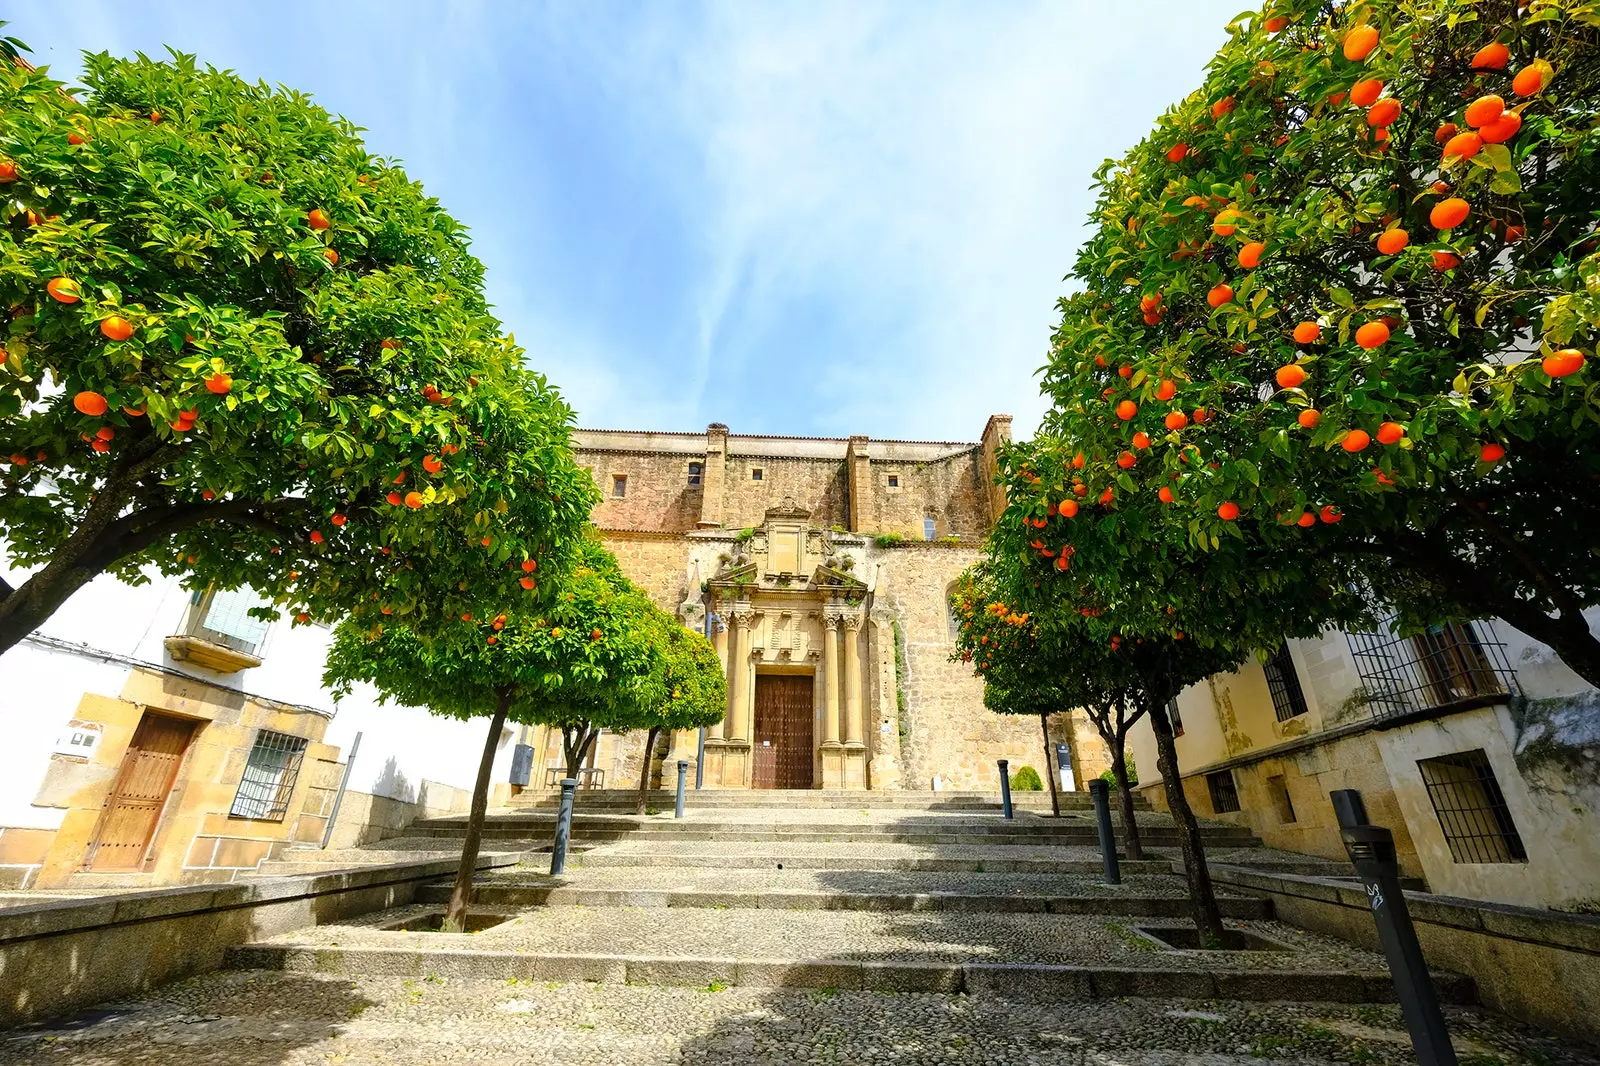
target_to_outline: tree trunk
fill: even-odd
[[[649,779],[653,760],[653,754],[660,727],[653,724],[650,728],[644,751],[636,807],[636,815],[643,816],[646,812]]]
[[[1113,749],[1112,770],[1118,791],[1120,819],[1123,827],[1125,857],[1130,860],[1140,860],[1144,858],[1139,828],[1135,816],[1134,799],[1127,773],[1124,738],[1119,737]]]
[[[1060,819],[1060,809],[1054,760],[1048,730],[1048,714],[1040,713],[1040,720],[1046,759],[1045,762],[1052,805],[1053,816]]]
[[[483,826],[486,815],[489,786],[496,749],[514,692],[514,686],[503,686],[496,690],[496,708],[486,740],[474,789],[461,857],[452,894],[442,927],[445,932],[465,932]]]
[[[567,761],[565,769],[567,778],[577,778],[588,749],[598,735],[598,729],[592,728],[588,722],[582,722],[572,726],[563,726],[564,751]]]
[[[1189,884],[1191,910],[1201,945],[1221,945],[1224,928],[1206,863],[1200,828],[1185,795],[1180,775],[1171,724],[1164,704],[1153,702],[1148,711],[1159,751],[1158,764],[1169,806],[1179,837],[1186,876]]]

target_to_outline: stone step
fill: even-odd
[[[1063,831],[1049,834],[1005,833],[893,832],[856,827],[813,831],[791,830],[759,830],[690,829],[667,833],[622,832],[574,825],[571,839],[596,844],[621,842],[686,841],[735,845],[745,843],[818,843],[899,844],[933,846],[1033,846],[1043,844],[1071,846],[1098,846],[1098,835],[1090,831]],[[536,827],[485,828],[482,839],[486,842],[536,840],[547,846],[554,832],[549,826],[540,834]],[[1202,838],[1207,845],[1219,847],[1248,847],[1258,843],[1254,838],[1231,833],[1206,834]],[[1173,847],[1179,843],[1175,831],[1157,831],[1140,835],[1146,846]],[[433,827],[430,832],[439,841],[462,840],[465,831],[451,827]]]
[[[746,891],[677,889],[609,889],[581,886],[484,884],[474,890],[473,903],[487,908],[540,906],[701,908],[714,909],[904,911],[943,911],[1115,915],[1138,917],[1183,918],[1189,913],[1186,899],[1168,896],[1012,895],[951,892],[904,893],[816,891]],[[1217,900],[1224,918],[1263,919],[1273,917],[1270,903],[1263,899],[1231,896]],[[418,903],[447,904],[452,894],[451,884],[424,885],[417,894]]]
[[[615,853],[598,848],[584,856],[584,864],[589,869],[647,867],[688,867],[725,870],[755,870],[776,869],[799,870],[961,872],[981,873],[992,872],[1043,874],[1094,874],[1103,868],[1100,860],[1009,858],[974,859],[954,857],[877,857],[867,854],[852,856],[817,856],[797,855],[778,857],[763,854],[735,853],[713,854],[691,858],[669,854]],[[1121,868],[1126,873],[1152,874],[1169,873],[1172,867],[1168,860],[1122,861]]]
[[[788,790],[690,789],[685,794],[687,808],[745,807],[754,808],[794,807],[875,809],[1000,810],[1002,800],[998,792],[944,792],[831,790],[809,789]],[[637,801],[636,789],[583,789],[575,793],[575,804],[580,808],[611,807],[632,811]],[[558,790],[540,790],[520,793],[509,801],[509,806],[530,808],[555,807],[559,802]],[[1052,809],[1048,792],[1013,792],[1013,805],[1021,809]],[[1093,806],[1088,792],[1060,793],[1062,809],[1089,810]],[[673,807],[675,791],[653,790],[647,794],[647,804],[664,810]],[[1147,800],[1137,796],[1136,807],[1142,810],[1151,809]]]

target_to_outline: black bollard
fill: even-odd
[[[1330,793],[1346,850],[1367,891],[1380,939],[1420,1066],[1456,1066],[1457,1060],[1404,898],[1392,832],[1386,828],[1370,824],[1359,790],[1338,790]]]
[[[1012,819],[1014,816],[1008,772],[1008,760],[1002,759],[998,761],[1001,784],[1003,815],[1005,819]]]
[[[1096,778],[1089,781],[1089,789],[1096,814],[1099,842],[1103,859],[1106,884],[1116,885],[1121,883],[1120,873],[1109,803],[1109,784],[1102,779]]]
[[[677,781],[675,803],[675,819],[682,819],[685,811],[685,794],[688,764],[686,760],[678,760],[677,765]]]
[[[565,778],[561,780],[562,793],[553,841],[550,875],[558,875],[564,872],[566,855],[570,834],[575,796],[575,792],[578,782],[575,778]]]

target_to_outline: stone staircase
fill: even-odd
[[[549,877],[544,855],[479,878],[474,901],[480,932],[450,935],[423,931],[449,898],[447,882],[423,886],[412,906],[261,940],[229,951],[232,968],[330,974],[756,988],[784,986],[880,991],[979,992],[1064,999],[1153,996],[1232,1000],[1375,1001],[1393,996],[1381,956],[1274,921],[1268,901],[1234,891],[1219,894],[1233,936],[1256,950],[1182,950],[1187,913],[1186,885],[1176,874],[1171,819],[1149,810],[1139,814],[1150,857],[1122,863],[1123,883],[1105,885],[1092,822],[1076,809],[1057,819],[1026,809],[1008,821],[979,797],[879,797],[861,793],[787,805],[771,795],[745,793],[688,808],[685,818],[622,815],[604,794],[575,816],[574,840],[582,843],[562,877]],[[528,804],[491,815],[491,841],[523,844],[542,840],[551,823],[548,808]],[[1235,863],[1251,857],[1289,862],[1234,826],[1205,826],[1206,843]],[[413,828],[412,845],[445,847],[461,833],[460,819],[436,819]],[[1439,974],[1440,994],[1453,1003],[1472,1000],[1471,982]]]

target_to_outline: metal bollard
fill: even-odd
[[[1106,884],[1116,885],[1121,883],[1120,873],[1109,803],[1109,784],[1105,781],[1096,777],[1089,782],[1089,789],[1096,814],[1099,842],[1102,853]]]
[[[1456,1066],[1457,1060],[1404,898],[1392,832],[1386,828],[1370,824],[1359,790],[1338,790],[1330,793],[1346,850],[1368,893],[1380,939],[1420,1066]]]
[[[1013,819],[1014,815],[1008,772],[1008,760],[1000,759],[998,763],[1001,783],[1003,817],[1007,819]]]
[[[677,780],[674,818],[683,819],[685,808],[685,793],[688,764],[687,760],[678,760],[677,765]]]
[[[550,871],[551,876],[564,873],[566,854],[569,841],[575,796],[575,792],[578,782],[576,778],[565,778],[560,781],[562,791],[557,822],[554,833]]]

